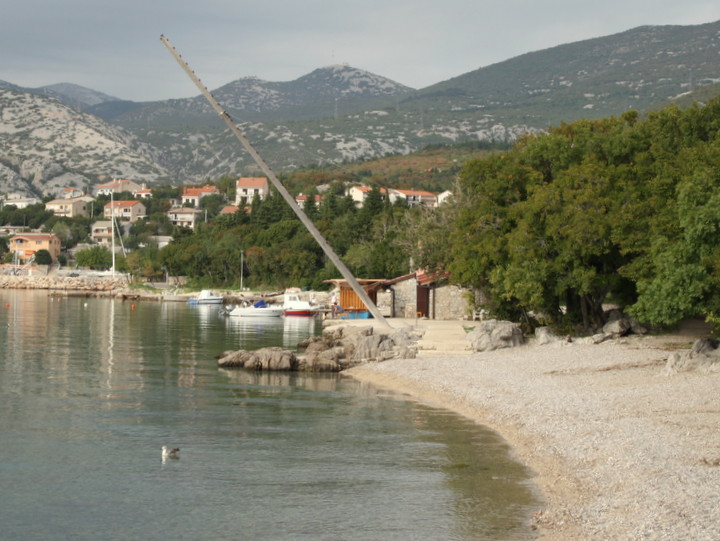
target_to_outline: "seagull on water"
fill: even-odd
[[[169,458],[174,459],[179,459],[179,455],[178,454],[180,450],[179,448],[168,449],[167,446],[162,446],[162,460],[163,462]]]

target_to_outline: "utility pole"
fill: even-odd
[[[322,235],[313,223],[306,215],[277,177],[234,122],[230,116],[219,104],[189,66],[164,35],[160,35],[160,40],[165,46],[190,78],[247,151],[295,213],[348,283],[376,320],[385,325],[390,326],[382,315],[377,307],[349,270]]]

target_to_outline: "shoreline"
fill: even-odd
[[[345,376],[461,414],[497,432],[511,446],[513,456],[533,473],[532,479],[544,501],[531,521],[542,539],[716,539],[720,530],[719,514],[720,458],[720,400],[717,396],[720,373],[685,372],[669,376],[661,375],[666,359],[676,348],[688,348],[698,336],[690,334],[624,338],[594,345],[560,343],[526,346],[468,355],[442,355],[385,361],[358,366],[343,372]]]

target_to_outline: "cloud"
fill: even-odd
[[[4,9],[0,48],[3,52],[0,79],[28,87],[62,82],[81,84],[121,98],[143,101],[197,95],[194,87],[159,42],[159,35],[165,33],[211,90],[245,75],[273,81],[291,81],[317,68],[343,62],[417,88],[423,87],[525,53],[564,43],[612,34],[645,24],[696,24],[720,19],[720,6],[713,2],[689,0],[684,3],[666,0],[655,1],[651,10],[644,0],[608,0],[602,3],[577,0],[411,0],[348,2],[321,0],[267,0],[260,2],[213,0],[192,3],[163,0],[127,0],[123,3],[106,0],[27,0]]]

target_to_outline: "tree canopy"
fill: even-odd
[[[672,106],[643,118],[631,111],[618,118],[564,124],[540,135],[527,136],[506,153],[466,163],[460,174],[460,196],[445,259],[455,282],[481,289],[489,299],[492,309],[499,314],[533,314],[549,324],[594,326],[601,323],[603,303],[613,301],[647,323],[672,324],[690,316],[720,314],[720,247],[717,242],[720,225],[720,98],[704,106],[694,106],[684,111]]]

